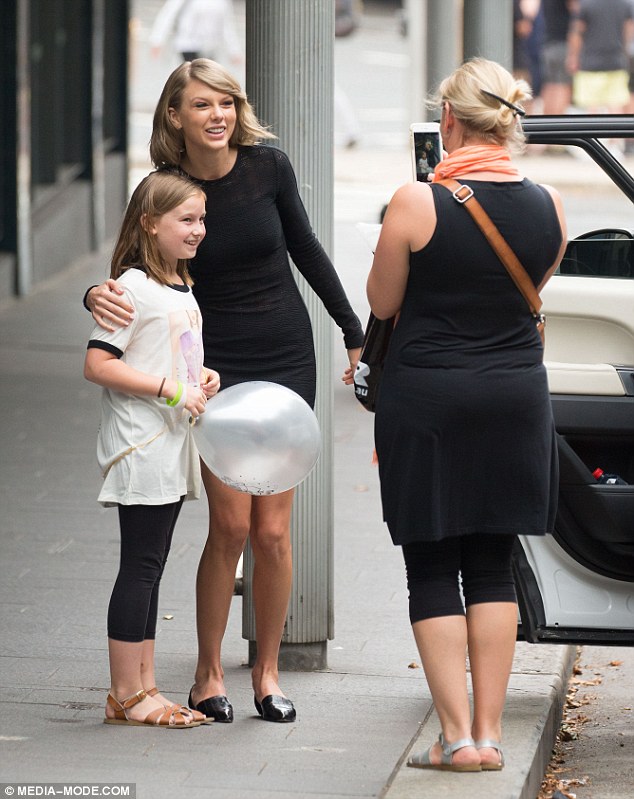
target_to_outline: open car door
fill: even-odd
[[[558,441],[560,464],[559,508],[553,536],[520,538],[514,564],[521,618],[519,637],[535,642],[634,644],[634,239],[626,227],[603,227],[586,231],[570,241],[560,267],[541,294],[547,319],[545,356]],[[608,175],[634,224],[634,180],[598,139],[634,134],[633,117],[573,117],[534,117],[525,121],[529,141],[579,147]],[[597,469],[619,476],[623,483],[600,483],[593,473]],[[586,202],[593,203],[592,184],[589,180]]]

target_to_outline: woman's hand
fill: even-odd
[[[201,384],[201,388],[207,399],[212,397],[217,394],[220,388],[220,374],[214,370],[203,367],[203,371]]]
[[[347,385],[352,385],[354,381],[354,376],[361,352],[361,347],[347,350],[349,362],[349,366],[346,368],[342,377],[342,381]]]
[[[104,283],[91,289],[86,296],[86,304],[89,308],[96,323],[101,327],[111,332],[117,327],[126,327],[134,317],[134,308],[122,298],[124,291],[115,280],[109,279]]]

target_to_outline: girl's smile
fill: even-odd
[[[204,221],[205,215],[205,200],[198,195],[194,195],[170,211],[155,219],[151,223],[150,232],[157,237],[158,248],[162,256],[175,271],[179,259],[190,259],[195,256],[198,246],[206,234]]]

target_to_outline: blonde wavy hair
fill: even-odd
[[[150,231],[153,222],[157,219],[180,205],[193,196],[200,196],[205,202],[206,196],[200,187],[182,175],[163,170],[150,173],[139,184],[134,191],[127,207],[112,257],[110,277],[116,279],[129,268],[136,266],[143,267],[147,275],[163,285],[171,284],[172,270],[161,255],[156,238]],[[188,270],[189,260],[180,258],[177,262],[177,273],[188,286],[194,285]]]
[[[215,91],[229,95],[234,99],[236,110],[236,126],[229,142],[230,146],[257,144],[264,139],[276,138],[274,134],[267,130],[258,120],[255,113],[238,81],[218,63],[206,58],[201,58],[188,62],[184,62],[171,73],[166,82],[154,113],[153,126],[149,149],[152,162],[156,168],[178,167],[185,148],[183,132],[175,127],[170,119],[169,108],[180,109],[184,90],[191,80],[199,81]]]
[[[472,135],[485,142],[504,146],[513,151],[521,151],[525,145],[525,138],[519,120],[522,104],[532,97],[531,89],[524,80],[516,80],[501,64],[482,58],[475,58],[466,62],[441,82],[432,101],[433,107],[440,107],[444,101],[449,103],[455,116]]]

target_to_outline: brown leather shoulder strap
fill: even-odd
[[[472,188],[450,178],[436,182],[449,190],[456,201],[465,206],[489,242],[492,248],[509,273],[515,284],[524,297],[533,314],[538,315],[542,306],[542,302],[532,280],[515,254],[490,218],[475,197]]]

